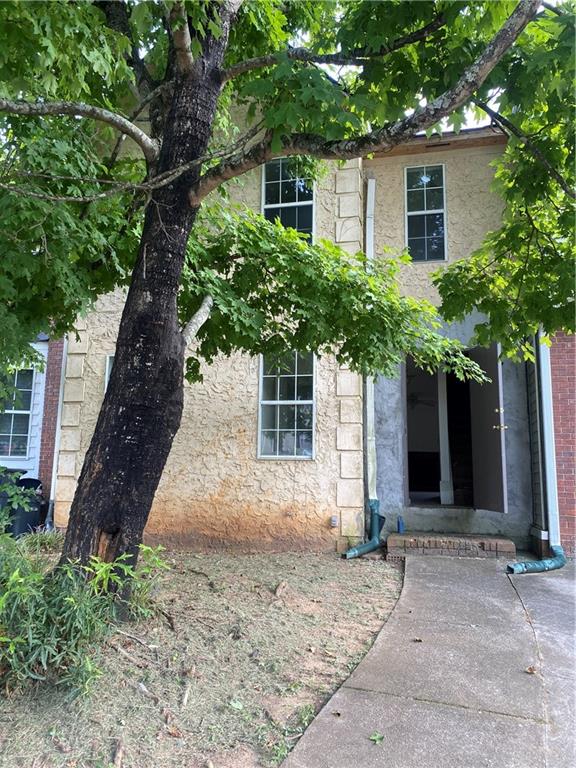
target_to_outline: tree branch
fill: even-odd
[[[511,133],[519,139],[529,151],[546,169],[557,182],[568,196],[576,200],[576,195],[574,191],[562,176],[552,165],[537,146],[524,133],[505,117],[491,108],[484,102],[480,100],[474,99],[474,103],[484,111],[495,122],[506,132]]]
[[[448,90],[425,106],[418,109],[410,116],[360,137],[340,140],[326,141],[323,136],[312,134],[296,134],[285,138],[281,150],[274,152],[275,157],[303,154],[325,159],[347,159],[364,156],[379,151],[387,151],[410,138],[416,133],[432,126],[466,103],[485,80],[537,12],[539,7],[539,0],[520,0],[513,12],[473,64],[464,72],[454,87]],[[267,135],[261,142],[247,150],[237,153],[202,176],[195,189],[191,190],[190,199],[191,205],[198,205],[205,196],[223,182],[240,175],[271,159],[271,134]]]
[[[103,108],[79,102],[58,101],[41,103],[33,103],[22,101],[11,101],[0,98],[0,112],[6,112],[17,115],[30,116],[46,115],[53,116],[70,115],[90,118],[110,125],[131,138],[139,145],[148,162],[154,163],[158,155],[158,144],[143,131],[127,119],[120,115]]]
[[[389,46],[385,46],[374,52],[369,52],[362,48],[358,48],[346,54],[340,53],[318,54],[306,48],[289,48],[285,51],[245,60],[234,65],[223,71],[221,77],[223,83],[247,72],[277,64],[281,56],[285,55],[291,60],[307,63],[343,65],[350,66],[361,66],[373,59],[381,57],[408,45],[425,39],[444,26],[446,22],[442,14],[427,25],[392,42]]]
[[[136,86],[141,96],[145,96],[157,85],[140,56],[139,47],[133,39],[129,19],[129,10],[124,0],[96,0],[94,5],[102,11],[106,18],[106,23],[109,28],[125,36],[131,42],[131,53],[127,57],[127,62],[135,74]]]
[[[213,304],[213,297],[207,294],[204,298],[199,308],[186,325],[182,331],[182,333],[184,340],[187,345],[193,341],[202,325],[208,320]]]
[[[191,74],[194,66],[194,62],[191,50],[191,40],[187,14],[183,4],[179,2],[174,4],[168,15],[168,21],[172,37],[176,58],[176,64],[178,72],[183,76],[187,76]]]

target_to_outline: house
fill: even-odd
[[[497,535],[512,540],[518,548],[545,551],[548,532],[545,510],[557,494],[565,550],[574,554],[576,511],[574,393],[574,337],[557,336],[551,350],[551,385],[538,366],[499,361],[498,349],[470,348],[470,355],[488,371],[492,384],[460,383],[452,375],[422,373],[408,359],[395,379],[378,378],[374,385],[327,357],[288,353],[280,366],[239,354],[205,368],[203,384],[186,385],[184,415],[150,514],[147,537],[180,547],[224,547],[253,550],[338,548],[339,552],[364,539],[368,488],[367,454],[376,446],[376,489],[387,531],[396,531],[399,516],[408,530],[456,534]],[[248,175],[235,193],[238,200],[310,235],[331,239],[352,253],[362,249],[376,257],[386,245],[399,252],[408,245],[414,261],[401,267],[401,286],[406,294],[438,300],[429,275],[443,264],[467,257],[482,241],[486,232],[499,226],[502,202],[490,189],[493,171],[490,162],[502,152],[506,137],[487,127],[429,139],[420,136],[384,155],[331,167],[327,176],[313,188],[306,180],[291,180],[285,160],[276,160]],[[50,493],[56,526],[65,527],[83,457],[91,438],[113,360],[123,298],[120,290],[100,298],[91,314],[77,322],[77,335],[48,345],[45,400],[52,397],[64,359],[64,377],[57,407],[49,399],[50,424],[29,433],[30,444],[50,444],[56,457],[54,473],[38,468]],[[553,397],[556,470],[552,489],[542,450],[545,428],[542,402]],[[444,332],[470,345],[475,319],[445,327]]]
[[[24,368],[10,375],[10,382],[15,390],[11,403],[5,403],[0,413],[0,466],[40,480],[45,498],[53,499],[55,493],[58,422],[64,379],[63,360],[64,340],[51,341],[46,334],[39,334],[32,346],[44,359],[44,366],[35,368]]]

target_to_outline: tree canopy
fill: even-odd
[[[571,101],[574,34],[571,2],[539,7],[533,2],[397,2],[248,0],[244,2],[10,2],[0,1],[0,239],[3,257],[0,275],[0,364],[22,359],[30,339],[43,329],[57,336],[73,328],[75,319],[99,294],[129,282],[146,207],[156,190],[180,178],[192,164],[201,174],[190,190],[191,203],[200,202],[208,192],[274,156],[295,155],[317,158],[349,158],[389,148],[422,130],[461,129],[468,109],[486,114],[511,137],[496,170],[497,186],[505,201],[503,224],[471,259],[444,270],[437,278],[446,317],[457,318],[478,306],[489,318],[479,332],[482,342],[496,337],[513,353],[541,323],[547,331],[573,328],[572,192],[573,182]],[[262,352],[266,343],[248,328],[261,329],[273,311],[281,312],[286,324],[267,348],[274,349],[305,310],[306,283],[324,284],[328,245],[317,259],[283,259],[282,245],[300,255],[314,250],[256,218],[240,215],[227,218],[218,249],[206,243],[208,227],[192,237],[180,291],[180,316],[183,326],[193,317],[206,293],[214,293],[215,305],[203,329],[199,355],[207,357],[236,348]],[[176,167],[157,175],[156,168],[177,77],[200,62],[208,39],[222,36],[222,12],[227,6],[234,15],[220,76],[221,88],[210,146],[186,168]],[[276,242],[275,297],[257,258],[248,258],[241,270],[230,270],[225,249],[234,228],[237,237]],[[302,325],[303,344],[343,343],[344,331],[331,334],[335,318],[318,313],[320,290],[313,309],[325,332],[315,334],[310,323]],[[350,275],[331,284],[342,300],[355,305]],[[139,154],[120,149],[125,135],[138,144]],[[407,339],[400,331],[389,358],[393,360]],[[409,306],[416,319],[432,320],[423,307]],[[370,284],[357,282],[357,305]],[[400,300],[392,290],[391,307]]]

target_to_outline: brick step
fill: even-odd
[[[502,537],[494,536],[451,534],[434,534],[422,532],[408,532],[403,534],[393,533],[388,536],[386,560],[393,561],[403,560],[407,555],[426,555],[468,557],[497,557],[514,558],[516,554],[516,549],[513,542]]]

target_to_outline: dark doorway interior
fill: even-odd
[[[432,375],[418,369],[412,361],[408,359],[406,367],[407,419],[408,470],[408,480],[410,504],[440,504],[440,449],[438,411],[438,383],[436,375]]]
[[[470,401],[470,383],[460,381],[452,374],[447,374],[446,379],[449,440],[454,498],[454,505],[459,506],[472,506],[474,501],[473,484],[472,443]]]
[[[441,504],[440,485],[441,477],[439,407],[439,380],[437,374],[429,374],[418,369],[411,360],[406,365],[408,471],[408,483],[410,503],[424,506]],[[472,506],[474,502],[470,389],[468,382],[461,382],[453,374],[446,374],[447,428],[453,491],[453,505],[458,506]]]

